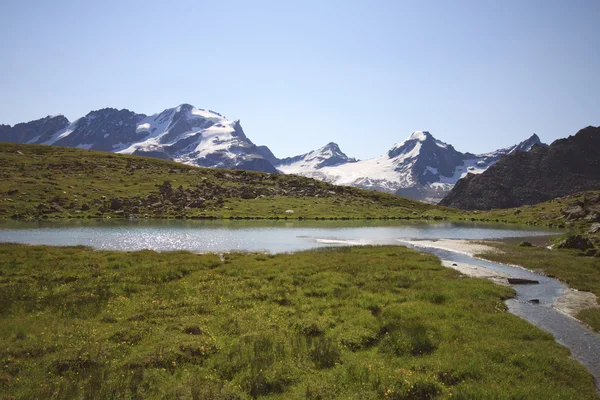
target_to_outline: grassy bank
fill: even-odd
[[[84,247],[62,248],[0,244],[0,393],[2,398],[172,398],[217,399],[273,398],[344,399],[520,398],[525,399],[554,398],[597,399],[591,376],[550,335],[506,312],[502,300],[512,295],[512,290],[484,280],[470,279],[440,265],[438,258],[400,247],[346,247],[277,255],[227,253],[223,260],[212,254],[95,251]]]
[[[519,265],[531,270],[553,277],[565,282],[572,288],[593,293],[600,299],[600,258],[594,257],[582,257],[577,250],[551,250],[541,247],[523,247],[492,242],[486,243],[500,250],[500,252],[478,254],[477,256],[498,262]],[[581,313],[576,317],[596,330],[600,332],[600,309],[589,309]]]
[[[307,178],[290,175],[269,174],[237,170],[199,168],[163,160],[61,147],[0,143],[0,218],[32,219],[79,218],[308,218],[420,218],[423,213],[430,211],[439,218],[445,209],[389,194],[333,185]]]

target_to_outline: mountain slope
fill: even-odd
[[[269,158],[269,148],[255,146],[245,135],[239,121],[230,121],[214,111],[200,109],[187,104],[178,106],[150,116],[129,111],[107,108],[91,112],[83,117],[71,122],[63,116],[48,117],[12,127],[4,125],[0,127],[0,141],[53,145],[131,154],[146,155],[159,158],[169,159],[187,164],[208,167],[235,168],[277,173]]]
[[[435,203],[440,200],[453,186],[458,180],[469,172],[480,173],[492,165],[502,156],[517,151],[527,151],[535,144],[541,144],[539,137],[535,134],[520,144],[481,155],[459,152],[450,145],[435,139],[428,131],[415,131],[404,141],[393,146],[387,153],[373,159],[357,161],[349,158],[333,143],[315,151],[303,155],[282,160],[275,164],[280,171],[309,177],[340,185],[344,185],[395,193],[411,198]]]
[[[311,179],[292,175],[270,174],[230,169],[199,168],[169,161],[145,157],[52,146],[0,143],[0,218],[33,219],[60,218],[167,218],[368,218],[388,217],[418,218],[425,212],[437,211],[437,215],[443,214],[443,208],[414,201],[390,194],[332,185]]]
[[[600,127],[590,127],[578,131],[576,135],[555,141],[548,147],[536,146],[529,152],[515,152],[502,159],[487,171],[479,175],[470,175],[459,181],[448,195],[439,204],[456,208],[485,210],[496,208],[505,208],[536,204],[544,201],[582,191],[600,189]]]

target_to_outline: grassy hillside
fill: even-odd
[[[129,218],[133,217],[170,218],[299,218],[379,218],[383,217],[404,218],[416,218],[429,211],[438,216],[445,212],[440,208],[389,194],[331,185],[315,180],[296,176],[259,173],[235,170],[197,168],[169,161],[68,148],[46,146],[0,143],[0,218],[36,219],[57,218]]]
[[[435,257],[397,246],[323,249],[292,254],[225,254],[223,261],[213,254],[96,251],[83,247],[68,248],[0,244],[0,398],[13,399],[125,398],[230,399],[270,398],[281,399],[482,399],[486,398],[553,399],[597,399],[592,378],[551,335],[508,313],[502,300],[512,295],[512,290],[484,280],[467,278],[441,265]]]

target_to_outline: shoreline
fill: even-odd
[[[418,249],[420,247],[426,247],[449,251],[467,255],[477,259],[476,254],[488,252],[500,252],[496,248],[483,244],[487,240],[440,239],[438,240],[419,240],[405,241],[399,240],[400,243],[406,243],[411,245]],[[586,325],[576,317],[581,311],[589,309],[600,308],[596,295],[590,292],[582,291],[569,287],[568,290],[552,304],[552,308],[572,318],[584,325]],[[466,263],[459,263],[447,260],[441,259],[443,266],[454,269],[470,277],[487,279],[497,284],[506,286],[510,286],[507,281],[508,275],[494,271],[484,267]],[[521,269],[541,275],[544,275],[536,271],[532,271],[520,265],[508,264],[504,265]],[[516,242],[516,240],[521,238],[508,238],[512,242]],[[505,242],[504,238],[503,240],[495,240],[493,241]]]

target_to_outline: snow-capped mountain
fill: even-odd
[[[376,158],[359,161],[344,154],[336,143],[330,143],[319,149],[294,157],[279,159],[265,146],[256,146],[246,137],[239,121],[230,121],[215,111],[198,108],[188,104],[181,105],[150,116],[123,109],[107,108],[91,112],[72,122],[60,114],[13,126],[0,125],[0,141],[54,145],[156,157],[204,167],[235,168],[267,172],[303,175],[332,183],[395,193],[418,200],[437,202],[449,192],[457,181],[468,173],[481,173],[503,156],[515,151],[529,151],[533,145],[541,143],[536,134],[515,146],[480,155],[459,152],[450,145],[435,139],[428,131],[415,131],[405,140],[395,145],[386,153]]]
[[[336,143],[331,142],[326,145],[318,149],[302,155],[277,160],[275,163],[280,171],[290,174],[296,174],[299,172],[310,170],[317,170],[329,166],[331,167],[347,163],[352,163],[357,161],[356,159],[348,157],[345,153],[344,154]]]
[[[188,164],[209,167],[235,168],[277,173],[269,158],[274,161],[274,157],[268,148],[254,145],[245,135],[239,121],[230,121],[217,112],[194,107],[188,104],[183,104],[178,107],[167,109],[160,113],[148,116],[125,110],[107,108],[92,112],[70,123],[63,115],[49,117],[11,127],[4,125],[0,126],[0,141],[6,141],[66,146],[128,154],[145,155],[168,159]]]
[[[528,151],[535,144],[541,143],[536,134],[519,144],[511,147],[480,155],[459,152],[450,145],[435,139],[428,131],[415,131],[406,140],[393,146],[387,153],[373,159],[357,161],[340,152],[343,157],[333,157],[335,164],[329,163],[327,158],[329,145],[304,155],[282,160],[276,166],[280,171],[311,177],[336,184],[396,193],[410,198],[432,202],[437,202],[449,192],[457,181],[468,173],[481,173],[496,162],[499,158],[514,151]]]

